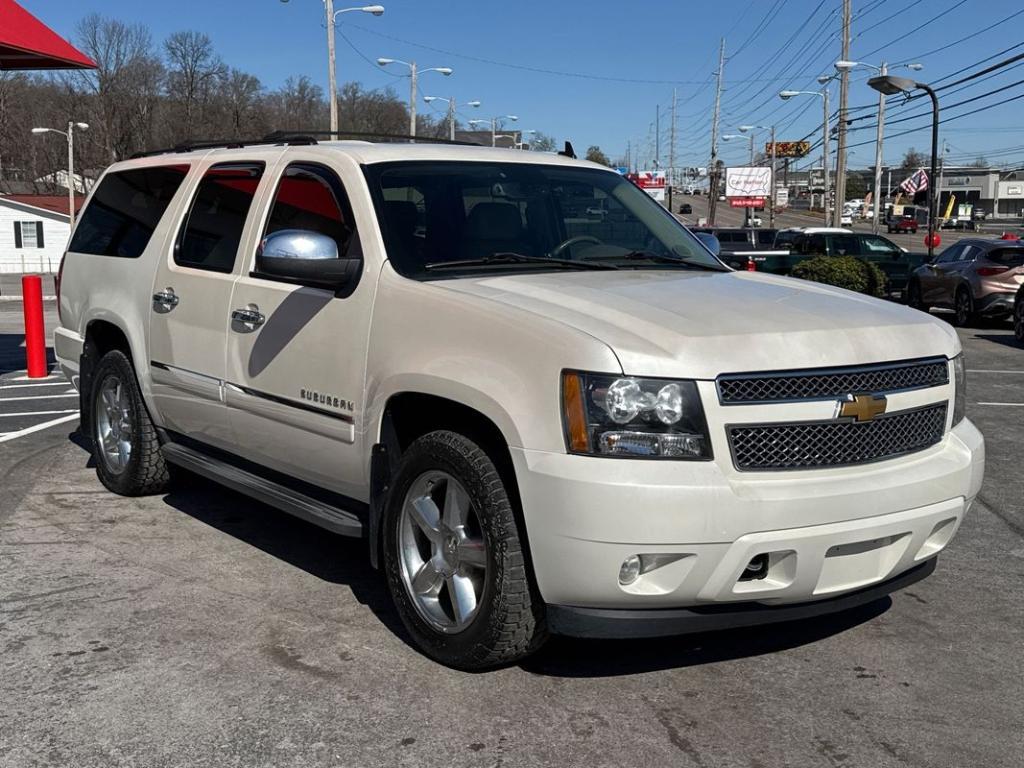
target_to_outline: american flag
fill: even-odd
[[[928,176],[924,169],[920,169],[901,183],[900,188],[903,192],[909,195],[914,195],[921,191],[927,190],[929,183]]]

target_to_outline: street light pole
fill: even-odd
[[[381,57],[377,59],[377,64],[382,67],[392,64],[400,64],[409,68],[410,72],[410,101],[409,105],[410,121],[410,131],[409,136],[415,139],[416,133],[416,101],[418,77],[419,71],[416,62],[407,62],[395,59]],[[448,67],[434,67],[422,70],[422,72],[438,72],[446,76],[450,76],[454,70]]]
[[[880,92],[883,96],[909,92],[915,89],[924,90],[931,99],[933,112],[931,148],[930,177],[928,181],[928,207],[929,213],[928,224],[927,245],[929,261],[933,260],[936,241],[935,227],[936,211],[936,197],[935,193],[938,146],[939,115],[940,111],[937,95],[929,85],[905,78],[888,75],[881,75],[868,79],[868,85]]]
[[[879,93],[879,100],[876,137],[874,180],[874,194],[872,218],[872,232],[877,235],[880,227],[881,186],[883,155],[884,126],[885,110],[885,94]],[[881,76],[887,75],[887,63],[882,61],[879,70]]]
[[[828,167],[830,150],[829,141],[830,128],[829,123],[830,114],[828,85],[832,78],[827,76],[822,76],[817,79],[823,86],[822,91],[804,91],[784,90],[779,93],[780,99],[787,100],[798,95],[812,95],[821,97],[823,101],[824,116],[823,123],[823,158],[822,162],[824,199],[823,204],[823,215],[825,227],[829,226],[830,221],[829,212],[829,171]]]
[[[55,133],[65,137],[68,151],[68,166],[67,177],[69,210],[69,223],[72,231],[75,225],[75,188],[74,157],[74,133],[76,129],[85,131],[89,128],[88,124],[83,122],[69,121],[66,132],[56,129],[41,127],[32,128],[31,132],[37,135],[47,133]],[[83,192],[85,186],[83,176]]]
[[[435,100],[440,100],[446,102],[448,106],[449,140],[455,141],[455,118],[457,105],[455,97],[446,98],[427,95],[423,97],[425,102],[429,104]],[[472,101],[466,102],[465,106],[475,107],[479,107],[481,103],[478,99]]]

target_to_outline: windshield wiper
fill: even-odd
[[[450,261],[430,262],[423,266],[426,271],[497,265],[520,264],[536,264],[553,265],[571,268],[597,270],[618,269],[615,265],[562,259],[555,259],[537,256],[530,256],[514,252],[497,252],[488,256],[472,259],[466,259]]]
[[[724,269],[701,260],[691,257],[675,256],[660,254],[645,250],[634,250],[613,258],[632,260],[647,260],[659,263],[679,264],[691,267],[704,269],[711,271],[725,271]]]

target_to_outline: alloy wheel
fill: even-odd
[[[957,294],[955,307],[957,324],[961,326],[966,325],[970,318],[971,310],[971,303],[970,298],[965,290],[960,290]]]
[[[93,410],[94,420],[94,438],[98,448],[97,453],[109,471],[114,474],[120,474],[125,471],[131,459],[132,441],[131,403],[125,386],[117,376],[108,376],[98,390]]]
[[[488,566],[487,550],[477,513],[465,488],[451,475],[442,471],[431,471],[423,474],[412,483],[403,503],[399,525],[398,538],[402,582],[419,615],[436,630],[446,633],[457,633],[467,628],[476,616],[482,601]]]

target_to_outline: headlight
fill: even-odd
[[[965,417],[966,405],[966,376],[965,363],[963,353],[953,358],[954,378],[954,404],[952,425],[955,426],[961,422]]]
[[[612,375],[564,372],[562,383],[563,419],[568,450],[573,453],[628,457],[706,460],[712,457],[706,422],[695,381],[648,379]]]

